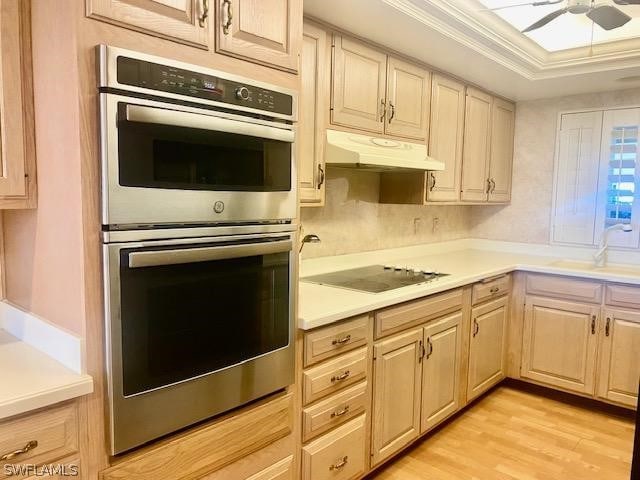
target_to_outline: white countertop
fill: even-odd
[[[472,283],[490,277],[518,270],[571,276],[640,285],[640,264],[611,264],[604,268],[594,268],[589,258],[591,250],[470,240],[428,245],[306,260],[301,264],[301,277],[374,264],[397,264],[420,268],[431,268],[450,275],[425,284],[410,286],[376,294],[355,291],[304,282],[300,282],[299,297],[299,328],[306,330],[314,328],[356,315]]]
[[[74,372],[49,356],[8,333],[0,328],[0,419],[15,415],[93,392],[93,381],[91,376]]]

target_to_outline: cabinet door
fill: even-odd
[[[505,296],[496,300],[486,303],[472,309],[472,317],[471,334],[469,353],[469,366],[467,396],[468,401],[478,396],[502,380],[505,376],[506,331],[508,316],[509,297]]]
[[[324,138],[326,127],[326,114],[328,110],[327,85],[327,76],[329,64],[327,43],[328,39],[325,31],[310,24],[305,24],[304,28],[301,59],[301,88],[299,98],[299,123],[298,127],[299,149],[298,165],[300,188],[300,203],[320,206],[324,203],[325,181]]]
[[[424,330],[424,342],[425,354],[423,362],[421,424],[421,433],[424,433],[458,410],[459,406],[458,396],[460,375],[459,375],[461,356],[461,332],[462,312],[456,313],[431,323]]]
[[[605,327],[601,337],[598,391],[598,396],[616,402],[633,407],[637,407],[638,399],[638,380],[640,376],[640,313],[622,310],[604,310]]]
[[[372,461],[374,466],[397,452],[408,443],[419,435],[421,394],[422,346],[423,330],[419,328],[390,338],[378,343],[374,347],[373,427],[372,428]]]
[[[526,300],[524,325],[521,376],[543,383],[582,393],[594,394],[594,375],[597,339],[597,324],[599,313],[599,307],[590,305],[553,299],[527,296]]]
[[[432,82],[431,101],[431,115],[429,139],[429,156],[445,163],[445,170],[436,172],[429,172],[427,196],[427,201],[441,201],[454,202],[459,200],[460,196],[465,106],[465,86],[462,84],[440,75],[434,74]]]
[[[514,137],[515,115],[515,105],[498,98],[494,98],[492,108],[491,139],[491,153],[489,175],[491,186],[488,197],[489,202],[510,202],[511,195]]]
[[[212,7],[208,1],[204,0],[87,0],[87,16],[105,21],[127,28],[197,46],[207,48],[210,42],[210,37],[208,25],[213,17]]]
[[[216,30],[216,52],[225,54],[294,72],[298,70],[299,55],[301,46],[299,41],[302,37],[302,0],[215,0],[217,5]]]
[[[0,97],[0,197],[25,198],[28,194],[27,176],[29,162],[35,160],[30,157],[34,154],[33,133],[33,118],[30,61],[26,63],[31,52],[25,46],[24,42],[28,42],[28,12],[23,8],[28,4],[19,0],[3,0],[0,4],[0,64],[1,68]],[[4,199],[0,199],[0,207],[4,206]],[[12,198],[6,198],[7,202]]]
[[[385,115],[386,55],[364,44],[335,34],[334,39],[334,58],[333,63],[331,123],[377,133],[383,133]]]
[[[425,141],[429,131],[430,95],[431,73],[417,66],[402,61],[393,57],[389,57],[387,65],[387,111],[385,127],[385,133],[421,141]]]
[[[483,202],[487,200],[489,187],[489,170],[492,104],[492,97],[484,92],[468,87],[466,95],[464,136],[461,200],[473,202]]]

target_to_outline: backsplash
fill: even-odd
[[[301,208],[301,221],[305,234],[316,233],[321,239],[321,243],[306,245],[303,251],[303,258],[343,254],[450,240],[469,237],[469,231],[471,206],[434,206],[383,204],[378,203],[379,185],[379,173],[330,167],[327,172],[326,203],[323,208]]]

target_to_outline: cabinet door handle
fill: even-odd
[[[431,184],[429,191],[433,191],[436,185],[437,177],[436,177],[434,172],[430,172]]]
[[[205,23],[209,15],[209,0],[202,0],[202,13],[200,17],[199,18],[199,25],[202,29],[203,28],[205,27],[206,23]]]
[[[390,125],[395,115],[395,107],[392,102],[389,102],[389,107],[390,105],[391,112],[390,116],[388,120],[388,122]]]
[[[348,369],[341,374],[332,376],[331,381],[333,383],[338,381],[342,381],[346,379],[350,376],[350,372]]]
[[[340,410],[336,411],[331,413],[331,418],[341,417],[342,416],[348,413],[350,408],[349,405],[346,405],[345,407]]]
[[[351,335],[349,334],[339,339],[335,339],[332,341],[332,345],[342,345],[349,342],[351,339]]]
[[[610,335],[610,330],[611,318],[609,317],[606,318],[605,334],[608,338]]]
[[[478,320],[474,318],[473,323],[474,328],[473,333],[473,337],[475,337],[479,332],[479,325],[477,321]]]
[[[430,337],[428,337],[427,340],[428,349],[426,355],[426,359],[428,360],[432,354],[433,352],[433,344]]]
[[[487,188],[486,192],[487,194],[491,193],[491,180],[489,177],[487,180]]]
[[[596,315],[592,315],[591,324],[591,333],[594,334],[596,333],[596,319],[597,319]]]
[[[319,181],[318,179],[317,189],[321,189],[321,186],[324,184],[325,180],[325,172],[321,164],[318,164],[318,175]]]
[[[38,446],[38,442],[35,440],[31,440],[22,448],[18,450],[13,451],[0,456],[0,461],[5,461],[13,459],[13,458],[26,453],[34,449]]]
[[[224,35],[228,35],[229,34],[233,19],[233,11],[232,7],[231,0],[223,0],[222,6],[222,10],[226,11],[226,19],[222,26]]]
[[[381,107],[380,122],[384,122],[384,119],[386,115],[386,104],[384,99],[382,99],[380,100],[381,104]]]
[[[340,461],[335,464],[331,465],[329,468],[330,471],[339,470],[346,466],[348,462],[348,456],[344,456]]]
[[[495,180],[492,178],[490,179],[491,185],[491,189],[490,193],[494,193],[495,192],[496,184]]]
[[[418,361],[420,364],[423,360],[425,356],[426,351],[425,349],[422,341],[419,341],[418,352]]]

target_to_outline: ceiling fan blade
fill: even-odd
[[[613,0],[615,4],[620,5],[640,5],[640,0]]]
[[[492,8],[487,8],[479,10],[481,11],[496,11],[515,7],[528,6],[543,6],[556,4],[560,3],[565,0],[546,0],[542,1],[537,1],[524,3],[520,3],[508,5]]]
[[[546,25],[555,19],[568,11],[566,8],[552,12],[531,25],[522,31],[522,33],[530,32],[531,31],[542,27]]]
[[[602,28],[606,30],[611,30],[622,26],[631,20],[630,16],[615,7],[608,5],[601,5],[594,8],[587,13],[587,17],[597,24]]]

